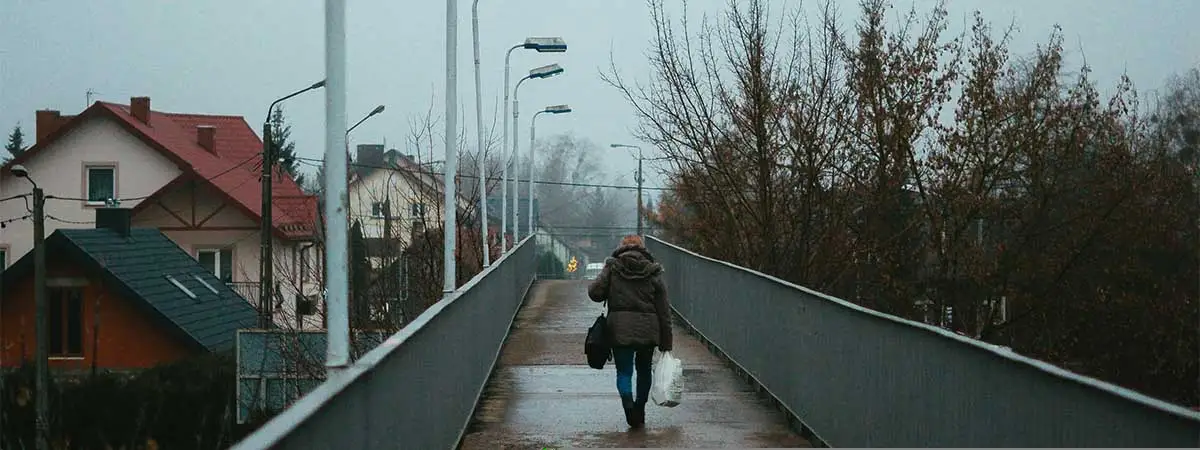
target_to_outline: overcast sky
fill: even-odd
[[[323,78],[323,2],[319,0],[207,0],[187,2],[152,0],[56,1],[4,0],[0,4],[0,126],[6,135],[17,122],[32,136],[35,110],[49,108],[73,115],[85,107],[89,90],[96,92],[93,99],[124,103],[132,96],[151,96],[153,108],[160,111],[243,115],[257,129],[271,101]],[[645,53],[653,32],[644,0],[481,1],[480,22],[485,123],[499,122],[504,51],[528,36],[562,36],[570,46],[567,54],[542,54],[519,50],[512,55],[514,81],[533,67],[557,62],[567,70],[562,77],[527,82],[521,91],[522,147],[527,146],[528,116],[545,105],[570,104],[574,113],[540,118],[538,136],[570,131],[598,144],[613,178],[624,173],[624,184],[633,182],[629,172],[636,166],[627,153],[607,148],[608,142],[634,143],[629,131],[637,124],[627,103],[597,76],[613,60],[623,74],[643,81],[649,76]],[[952,32],[959,32],[973,9],[980,9],[988,20],[1003,25],[1014,20],[1020,29],[1011,48],[1025,53],[1044,40],[1055,23],[1062,25],[1074,65],[1085,55],[1101,85],[1110,86],[1126,70],[1142,90],[1156,88],[1170,75],[1200,64],[1200,0],[951,0]],[[350,144],[389,142],[387,146],[401,148],[413,121],[432,107],[440,116],[444,100],[445,1],[351,0],[348,9],[348,120],[352,124],[380,103],[388,110],[354,130]],[[323,154],[324,95],[316,91],[285,103],[299,153],[309,158]],[[470,0],[459,0],[459,81],[460,119],[473,134],[474,116]],[[696,14],[721,12],[726,0],[691,0],[687,8]],[[837,0],[845,20],[854,19],[857,0]],[[934,1],[919,0],[916,7],[926,11]],[[913,0],[895,2],[898,9],[911,8]],[[667,1],[678,11],[684,1]],[[661,182],[652,175],[647,184]]]

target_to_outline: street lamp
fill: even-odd
[[[542,110],[535,113],[531,119],[531,127],[529,155],[529,162],[528,195],[529,199],[528,226],[528,236],[532,236],[534,232],[534,216],[533,212],[534,192],[534,184],[533,180],[534,168],[534,152],[535,150],[536,120],[540,115],[545,113],[552,114],[562,114],[569,113],[573,110],[566,104],[560,105],[548,106]]]
[[[385,105],[379,105],[374,109],[367,115],[348,129],[346,131],[347,137],[354,128],[360,125],[368,119],[378,114],[382,113],[385,109]]]
[[[479,210],[481,229],[482,253],[482,263],[484,268],[490,267],[490,248],[488,244],[486,173],[485,153],[483,147],[483,138],[482,131],[483,125],[481,95],[480,54],[478,18],[478,6],[479,0],[474,0],[472,4],[472,25],[476,113],[477,159],[479,186]]]
[[[622,144],[610,144],[610,148],[628,148],[637,149],[638,153],[637,152],[638,167],[636,176],[637,188],[637,235],[643,235],[642,199],[642,190],[643,176],[642,171],[643,161],[643,157],[641,148],[637,146]]]
[[[519,90],[524,81],[532,79],[545,79],[563,73],[564,69],[557,64],[552,64],[531,69],[528,75],[519,80],[514,88],[513,99],[513,150],[512,152],[514,163],[519,152],[518,138],[519,106]],[[514,165],[513,190],[513,232],[514,240],[516,240],[519,232],[519,221],[518,217],[519,205],[519,176],[516,175],[517,171]],[[532,203],[530,207],[532,210]]]
[[[360,125],[368,119],[378,114],[382,113],[385,109],[385,105],[379,105],[364,117],[346,130],[345,133],[346,137],[345,142],[345,149],[347,157],[347,161],[351,160],[349,150],[349,140],[348,136],[356,127]]]
[[[272,237],[272,177],[274,158],[270,124],[272,113],[276,105],[288,99],[309,91],[324,87],[326,82],[322,80],[274,101],[269,106],[266,118],[263,123],[263,149],[261,187],[262,191],[260,241],[260,272],[259,327],[264,329],[268,328],[272,322],[272,316],[270,312],[273,284]]]
[[[46,287],[46,270],[44,232],[44,192],[30,176],[29,172],[22,164],[11,166],[11,171],[14,176],[28,180],[33,186],[34,251],[35,277],[35,329],[36,341],[35,346],[36,368],[35,404],[36,414],[37,448],[41,450],[48,449],[48,330],[47,325],[48,305]]]
[[[508,228],[507,223],[508,216],[507,212],[508,172],[509,166],[515,162],[515,148],[510,157],[508,146],[509,84],[510,58],[513,51],[517,49],[528,49],[543,53],[559,53],[567,51],[567,45],[563,39],[558,37],[529,37],[522,43],[511,47],[506,53],[505,60],[503,94],[503,106],[504,110],[502,116],[503,123],[502,127],[503,133],[501,153],[505,160],[502,166],[501,213],[501,232],[502,238],[505,242],[503,247],[506,251],[508,247],[507,240],[502,237]],[[516,204],[517,192],[514,188],[513,236],[516,240]],[[516,181],[514,175],[514,187]]]
[[[345,131],[345,148],[346,156],[348,163],[351,159],[349,149],[349,135],[355,128],[363,123],[370,118],[383,112],[385,109],[385,105],[379,105],[357,122]],[[390,195],[390,173],[385,188],[385,196]],[[349,269],[352,278],[355,269],[355,265],[350,265]],[[390,200],[390,196],[385,199],[385,211],[388,207],[388,201]],[[389,228],[387,221],[385,218],[385,228]],[[357,164],[363,164],[360,160]],[[357,308],[360,306],[356,305],[353,307]]]

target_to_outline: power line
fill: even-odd
[[[69,224],[80,225],[91,225],[96,223],[93,221],[75,221],[63,219],[58,218],[52,215],[46,214],[44,216],[48,219],[63,223]]]
[[[537,185],[551,185],[575,187],[588,187],[633,190],[637,190],[637,186],[605,184],[550,181],[535,181],[532,182]],[[348,163],[350,167],[368,168],[401,172],[419,173],[434,176],[444,176],[444,173],[439,172],[384,166],[364,164],[360,163]],[[319,168],[324,162],[322,159],[297,157],[297,160]],[[673,191],[677,189],[666,187],[651,187],[643,186],[642,190]],[[478,179],[478,175],[460,175],[457,177],[467,179]],[[486,181],[503,181],[503,177],[487,177]],[[518,182],[523,183],[528,183],[529,179],[522,179],[518,178]]]
[[[21,217],[0,220],[0,228],[6,228],[7,224],[27,219],[32,217],[31,213]]]
[[[13,200],[26,198],[32,194],[20,194],[0,199],[0,203]]]
[[[210,177],[200,178],[204,181],[210,182],[234,170],[243,166],[253,160],[262,158],[260,154],[255,154],[231,167],[220,172]],[[46,195],[44,199],[49,200],[80,201],[83,202],[94,201],[90,199],[50,195]],[[113,199],[117,202],[123,202],[144,200],[153,196],[153,194],[136,197]],[[7,199],[0,199],[1,202],[20,196],[15,196]]]

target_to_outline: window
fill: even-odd
[[[386,217],[390,215],[389,209],[387,202],[373,202],[372,205],[372,216],[377,218]]]
[[[59,357],[77,357],[82,356],[83,341],[83,311],[82,288],[76,287],[54,287],[48,289],[49,299],[49,355]]]
[[[181,283],[177,279],[172,276],[168,274],[164,276],[168,281],[190,298],[196,301],[197,297],[196,294]]]
[[[233,282],[232,271],[232,249],[226,248],[222,249],[202,249],[197,251],[197,258],[201,266],[211,270],[213,274],[223,282],[228,283]]]
[[[219,292],[211,285],[206,281],[193,273],[192,277],[203,286],[207,289],[214,294],[219,294]]]
[[[116,186],[115,167],[109,166],[91,166],[87,168],[87,199],[89,204],[103,204],[108,200],[116,197]]]
[[[412,203],[410,207],[411,213],[414,218],[423,218],[425,215],[425,205],[421,203]]]

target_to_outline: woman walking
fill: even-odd
[[[589,297],[596,302],[607,301],[608,316],[607,320],[617,377],[617,389],[621,398],[627,422],[633,428],[644,427],[646,405],[651,387],[652,375],[652,355],[655,347],[664,352],[672,350],[672,332],[670,324],[670,310],[665,288],[660,278],[663,268],[646,249],[642,238],[636,234],[623,237],[620,245],[605,262],[604,268],[588,288]],[[637,372],[636,393],[632,389],[635,367]]]

